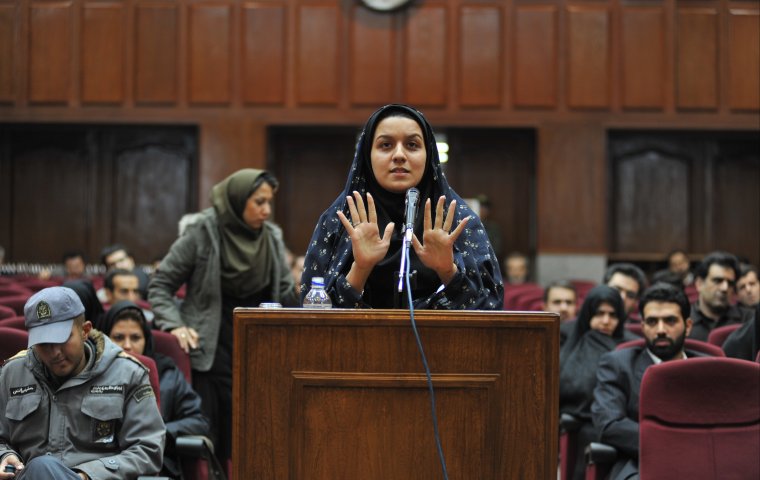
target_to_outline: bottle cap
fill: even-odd
[[[312,286],[324,286],[324,278],[322,277],[312,277]]]

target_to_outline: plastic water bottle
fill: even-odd
[[[332,308],[332,302],[324,287],[324,277],[312,277],[312,285],[304,300],[303,305],[304,308],[322,309]]]

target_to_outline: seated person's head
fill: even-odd
[[[63,255],[62,260],[64,268],[64,276],[67,278],[82,278],[85,274],[86,264],[83,253],[79,251],[71,251],[73,252],[68,252]]]
[[[760,301],[760,284],[758,276],[758,269],[750,264],[741,268],[739,277],[736,283],[737,294],[737,298],[740,304],[747,307],[755,307]]]
[[[648,350],[664,361],[671,360],[681,354],[685,341],[691,330],[692,322],[690,318],[691,308],[688,298],[681,289],[667,283],[656,283],[644,292],[639,302],[639,309],[642,321],[642,329]]]
[[[133,270],[135,267],[135,263],[133,258],[125,247],[120,244],[115,244],[104,248],[101,252],[101,260],[107,271],[115,269]]]
[[[84,315],[85,309],[77,294],[71,289],[64,287],[52,287],[41,290],[28,299],[24,308],[25,326],[29,333],[28,346],[32,348],[35,356],[47,369],[49,373],[60,380],[70,378],[83,370],[86,364],[85,343],[92,328],[92,323],[86,320]]]
[[[504,262],[506,272],[507,282],[511,284],[519,284],[524,283],[528,280],[529,268],[529,261],[526,256],[518,252],[513,252],[507,256]]]
[[[729,253],[717,251],[707,255],[697,267],[695,271],[695,285],[699,294],[699,307],[704,313],[718,315],[722,314],[730,308],[732,296],[736,287],[736,282],[739,272],[739,263],[735,256]]]
[[[578,331],[582,333],[589,330],[594,330],[609,336],[621,337],[623,333],[623,325],[625,313],[622,299],[618,291],[605,285],[600,285],[590,290],[587,295],[584,301],[578,316]]]
[[[642,270],[633,264],[627,263],[617,263],[610,266],[605,273],[603,280],[604,284],[617,290],[620,294],[624,303],[625,314],[628,315],[635,309],[636,303],[641,293],[646,287],[647,282],[646,277]]]
[[[690,266],[690,262],[688,257],[684,251],[680,250],[673,250],[667,255],[668,270],[676,274],[682,278],[689,272]]]
[[[112,341],[121,347],[126,353],[152,355],[153,349],[152,342],[152,338],[143,313],[139,306],[130,301],[120,301],[113,305],[107,313],[103,323],[103,332],[110,337]]]
[[[577,293],[572,283],[565,281],[557,281],[549,284],[544,291],[543,306],[543,310],[559,314],[561,323],[576,317],[577,303]]]
[[[109,272],[106,276],[104,282],[104,287],[108,303],[112,305],[115,303],[123,300],[136,301],[140,299],[139,286],[139,278],[130,270],[117,269]]]

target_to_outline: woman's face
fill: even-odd
[[[391,116],[384,119],[377,125],[374,135],[371,151],[371,164],[374,175],[379,185],[390,192],[403,193],[408,189],[417,186],[421,180],[425,171],[427,156],[422,130],[416,121],[408,118]]]
[[[261,186],[254,191],[248,199],[245,206],[242,217],[244,222],[250,227],[255,230],[260,229],[265,221],[270,217],[272,209],[272,203],[274,195],[274,191],[268,183],[264,182]]]
[[[124,319],[115,323],[109,335],[112,341],[121,347],[125,352],[130,353],[143,354],[145,347],[145,337],[141,325],[137,321],[129,319]]]
[[[590,328],[601,332],[611,337],[618,324],[619,320],[617,317],[616,311],[613,306],[605,302],[600,304],[590,322]]]

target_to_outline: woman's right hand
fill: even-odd
[[[199,334],[192,328],[183,326],[171,330],[170,333],[174,335],[183,351],[189,354],[191,350],[198,348],[199,342]]]
[[[380,237],[374,200],[371,194],[367,193],[367,208],[359,192],[354,190],[353,196],[348,196],[347,200],[351,221],[339,210],[338,214],[339,218],[351,239],[354,262],[346,279],[355,290],[362,291],[365,283],[374,266],[384,258],[388,250],[395,223],[389,223],[386,227],[382,237]]]

